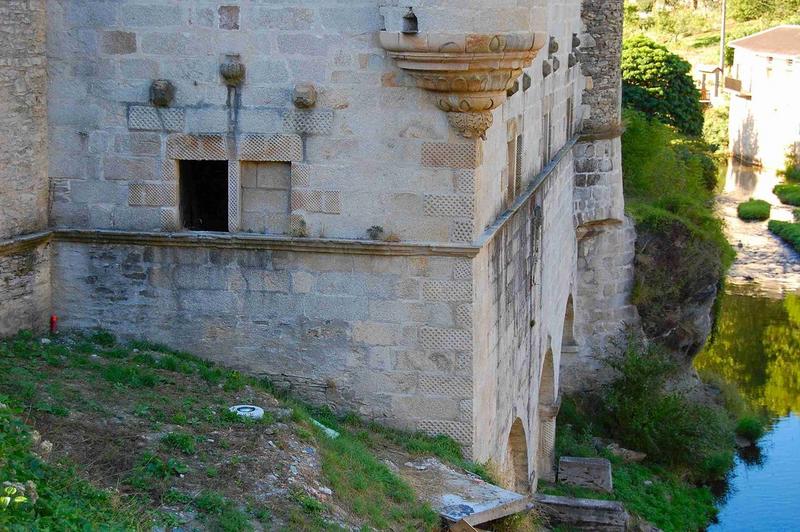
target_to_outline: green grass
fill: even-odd
[[[583,413],[572,399],[564,397],[558,418],[556,440],[556,456],[604,457],[611,461],[614,487],[614,493],[597,492],[586,488],[557,484],[541,485],[540,492],[550,494],[586,498],[617,500],[623,503],[627,509],[666,531],[703,530],[716,514],[713,497],[708,488],[694,485],[683,479],[680,471],[674,471],[649,462],[640,464],[626,463],[606,450],[599,451],[592,442],[595,435],[602,435],[600,427],[594,424],[594,420]]]
[[[800,253],[800,223],[782,222],[784,221],[771,220],[768,224],[768,229],[773,233],[792,246],[796,250]]]
[[[800,184],[781,184],[774,187],[773,191],[782,203],[794,206],[800,206]]]
[[[762,420],[752,416],[746,416],[738,420],[736,427],[736,431],[737,435],[753,442],[757,441],[764,434],[765,430]]]
[[[761,221],[769,219],[770,215],[771,207],[769,203],[763,200],[755,199],[750,199],[745,202],[740,203],[737,207],[737,214],[740,219],[747,221]]]
[[[28,484],[35,489],[39,500],[33,501],[30,487],[26,488],[27,501],[20,504],[13,504],[4,510],[0,510],[0,528],[7,530],[114,530],[147,529],[152,522],[151,512],[141,510],[133,501],[126,500],[112,492],[96,488],[79,476],[71,465],[65,462],[49,464],[39,457],[28,426],[21,420],[21,411],[4,406],[0,407],[0,480]],[[4,401],[8,401],[8,397],[0,397]]]
[[[177,432],[171,432],[163,437],[161,441],[164,446],[171,449],[179,451],[186,455],[192,455],[196,453],[195,437],[189,434]]]
[[[161,504],[198,511],[210,530],[248,530],[253,519],[274,524],[276,518],[288,523],[289,529],[338,530],[338,525],[329,522],[330,507],[306,493],[286,498],[292,510],[269,508],[236,498],[238,480],[230,484],[226,467],[235,467],[249,459],[239,453],[243,434],[250,434],[256,443],[263,428],[276,421],[270,411],[260,421],[244,418],[228,411],[227,406],[254,394],[271,394],[295,412],[285,431],[318,450],[322,467],[322,480],[333,489],[335,506],[345,508],[374,529],[433,530],[438,524],[437,514],[426,504],[418,502],[411,488],[373,453],[387,441],[409,450],[409,454],[433,454],[445,460],[477,471],[481,468],[464,460],[459,445],[450,438],[408,434],[367,423],[352,415],[336,416],[328,409],[318,409],[276,392],[271,383],[202,360],[191,355],[156,344],[141,341],[122,344],[106,331],[93,331],[87,334],[65,332],[43,343],[27,331],[0,342],[0,394],[0,398],[33,416],[64,416],[74,411],[84,419],[129,415],[132,423],[100,423],[108,427],[141,426],[144,432],[161,432],[165,422],[176,426],[144,449],[130,449],[135,453],[126,468],[114,473],[121,495],[107,493],[82,480],[82,469],[65,470],[54,495],[74,502],[64,523],[79,523],[78,529],[108,528],[113,530],[173,526],[175,515],[158,510]],[[15,523],[24,528],[59,528],[35,513],[47,509],[38,505],[30,512],[19,512]],[[333,441],[310,422],[311,416],[336,429],[342,435]],[[184,477],[208,487],[199,496],[184,489]],[[91,494],[86,501],[75,501],[74,490]],[[0,453],[0,468],[10,466],[4,459],[9,453]],[[7,473],[0,480],[25,477]],[[12,514],[0,512],[0,524]],[[227,434],[239,434],[232,445]],[[99,403],[110,407],[98,410]],[[49,418],[38,420],[46,425]]]

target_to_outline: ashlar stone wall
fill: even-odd
[[[6,0],[0,3],[0,337],[15,333],[20,328],[41,329],[46,327],[50,304],[49,249],[46,238],[29,235],[46,229],[48,216],[46,77],[45,38],[45,0]]]
[[[47,158],[47,116],[45,102],[46,87],[45,28],[45,0],[8,0],[0,3],[0,147],[0,241],[15,235],[41,230],[47,226],[47,211],[48,189],[46,170]]]
[[[127,338],[146,338],[183,349],[221,363],[267,377],[316,403],[344,409],[407,428],[450,434],[467,447],[472,443],[472,291],[470,258],[428,255],[400,256],[349,253],[343,247],[334,253],[276,250],[254,247],[257,243],[216,249],[211,242],[198,241],[189,247],[175,247],[168,239],[151,238],[150,243],[92,245],[82,241],[55,244],[53,282],[59,295],[53,304],[65,327],[105,327]]]
[[[386,55],[376,39],[378,30],[396,28],[408,6],[397,2],[369,0],[330,2],[324,0],[251,2],[122,0],[113,2],[48,1],[49,106],[53,109],[50,121],[50,175],[54,188],[53,220],[59,226],[133,230],[174,230],[178,225],[175,160],[182,158],[214,158],[232,161],[267,161],[291,163],[293,180],[289,214],[305,222],[309,236],[360,238],[375,224],[407,241],[470,242],[497,211],[496,191],[486,201],[489,214],[476,224],[475,169],[482,164],[480,150],[451,131],[445,115],[434,107],[435,96],[419,89]],[[470,1],[465,2],[415,1],[421,31],[510,31],[543,29],[548,19],[559,20],[551,29],[562,43],[561,64],[565,65],[572,29],[560,22],[559,13],[578,13],[573,1],[545,9],[542,2]],[[239,222],[248,191],[239,187],[240,172],[234,163],[229,172],[230,198],[231,230],[261,228]],[[242,86],[230,94],[219,74],[219,66],[227,54],[237,54],[247,70]],[[157,110],[148,103],[149,87],[153,79],[169,79],[178,89],[171,107]],[[292,104],[292,89],[299,83],[314,83],[319,94],[314,108],[297,110]],[[536,139],[530,127],[524,135],[532,147],[525,152],[526,170],[538,171]],[[535,88],[527,100],[534,107],[540,96],[554,91]],[[479,190],[489,189],[496,167],[489,168]],[[172,147],[176,144],[208,146],[202,153]],[[562,66],[551,82],[560,87],[567,66]],[[529,70],[536,81],[541,78],[541,63]],[[255,153],[244,144],[256,144]]]
[[[482,249],[475,261],[476,315],[484,318],[476,322],[474,331],[476,344],[474,368],[475,383],[476,435],[475,459],[482,461],[490,460],[499,466],[507,480],[505,484],[512,486],[521,479],[530,488],[535,486],[537,479],[549,473],[536,465],[542,439],[553,435],[545,435],[541,424],[553,418],[545,411],[557,402],[558,379],[558,361],[567,303],[575,273],[575,231],[571,220],[563,214],[572,210],[572,156],[567,149],[566,154],[558,163],[548,179],[515,210]],[[524,431],[524,438],[516,443],[510,436],[512,427],[518,420]],[[515,471],[514,454],[520,452],[528,458],[522,471]],[[552,440],[543,445],[545,452],[552,452]]]

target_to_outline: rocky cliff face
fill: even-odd
[[[640,315],[642,328],[647,337],[660,343],[675,353],[678,363],[689,365],[692,359],[703,346],[711,331],[713,322],[713,307],[721,280],[723,270],[718,248],[714,242],[699,237],[681,223],[672,222],[660,227],[638,227],[635,248],[635,282],[632,299]]]

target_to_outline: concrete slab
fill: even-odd
[[[523,511],[527,508],[530,501],[528,496],[504,489],[484,481],[475,475],[453,469],[434,458],[426,458],[408,462],[396,468],[396,472],[414,488],[420,498],[426,501],[445,519],[451,523],[463,522],[473,526]]]

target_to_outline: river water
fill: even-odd
[[[756,446],[740,450],[719,501],[718,522],[708,528],[713,531],[800,531],[800,256],[768,231],[765,222],[743,222],[736,217],[736,204],[751,198],[763,199],[773,204],[771,218],[792,221],[792,210],[780,204],[771,191],[780,180],[774,171],[755,169],[731,162],[728,167],[725,186],[718,200],[720,212],[726,223],[726,234],[737,250],[737,257],[729,273],[726,292],[722,295],[715,337],[695,360],[695,366],[704,378],[712,377],[737,388],[747,406],[769,415],[772,420],[769,430]]]

